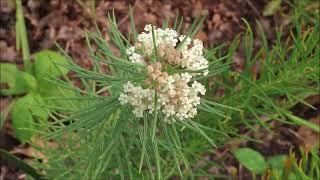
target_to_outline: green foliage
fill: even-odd
[[[227,62],[232,60],[233,55],[238,51],[239,44],[242,44],[245,61],[244,70],[242,71],[227,70],[213,78],[214,84],[211,89],[210,94],[220,94],[223,90],[223,97],[211,98],[215,101],[234,108],[244,110],[239,112],[235,111],[224,111],[227,117],[211,116],[205,113],[201,115],[200,121],[207,126],[216,128],[222,125],[223,132],[227,132],[231,135],[238,130],[232,128],[238,125],[245,126],[253,132],[257,131],[256,125],[264,127],[272,133],[270,123],[276,120],[285,123],[297,125],[305,125],[318,132],[318,126],[308,121],[293,115],[289,110],[298,103],[302,103],[313,109],[315,108],[303,101],[305,98],[319,93],[319,64],[320,58],[319,21],[313,21],[302,31],[302,22],[305,22],[305,17],[298,16],[293,23],[295,24],[295,29],[292,29],[291,36],[284,39],[281,30],[277,31],[276,40],[270,45],[259,23],[258,28],[260,36],[255,37],[249,25],[242,36],[239,36],[233,41],[228,50],[218,48],[218,58],[223,57],[224,52],[228,52]],[[262,45],[254,50],[253,42],[253,38],[259,38]],[[193,152],[196,152],[206,146],[201,142]],[[314,19],[319,18],[317,12],[314,12],[310,19]],[[190,141],[194,138],[196,142],[197,137],[191,136]],[[228,120],[228,116],[233,118]],[[244,135],[239,137],[246,138]]]
[[[57,85],[52,82],[54,78],[58,78],[67,74],[69,70],[65,68],[68,64],[68,62],[67,58],[59,53],[49,50],[44,50],[35,54],[35,76],[41,88],[38,89],[41,94],[46,97],[64,97],[63,93],[61,93],[61,91]],[[73,94],[69,92],[66,91],[68,90],[62,90],[67,93],[66,95],[72,96]]]
[[[47,123],[48,115],[49,117],[49,112],[44,107],[45,105],[40,95],[33,93],[29,93],[29,94],[18,99],[13,105],[11,115],[12,113],[12,124],[18,138],[23,142],[25,142],[30,139],[35,132],[33,131],[39,130],[41,126],[43,126]]]
[[[270,168],[272,173],[272,177],[281,179],[282,176],[283,178],[284,173],[283,175],[285,168],[285,164],[288,158],[287,155],[277,155],[275,156],[274,156],[269,159],[268,160],[269,168]]]
[[[256,174],[261,174],[266,171],[267,166],[264,157],[258,152],[252,149],[248,148],[240,148],[233,151],[234,156],[237,158],[240,163],[252,172]]]
[[[285,155],[278,155],[274,156],[269,159],[268,160],[268,164],[269,164],[271,168],[276,169],[283,169],[284,167],[285,161],[287,160],[287,156]]]
[[[245,124],[254,131],[252,125],[257,123],[270,130],[268,122],[275,120],[290,124],[306,124],[315,129],[315,125],[301,121],[297,123],[297,118],[292,118],[289,112],[291,107],[298,103],[302,103],[314,109],[315,108],[302,100],[309,96],[318,94],[319,80],[319,44],[319,23],[315,22],[314,27],[309,27],[308,30],[302,32],[299,24],[297,28],[296,34],[292,34],[290,40],[292,44],[288,42],[284,43],[281,40],[281,32],[277,31],[277,37],[273,45],[268,45],[266,38],[261,28],[260,38],[263,46],[256,50],[256,55],[250,55],[253,51],[253,35],[249,26],[242,39],[243,46],[245,47],[245,62],[243,72],[227,71],[214,80],[218,85],[211,90],[215,93],[220,89],[224,89],[224,96],[218,101],[222,104],[234,107],[238,109],[242,109],[244,113],[231,112],[233,117],[238,123]],[[240,44],[239,38],[234,41],[234,44]]]
[[[259,140],[250,139],[244,135],[237,134],[237,126],[245,127],[253,133],[259,133],[256,127],[260,126],[266,129],[271,133],[273,131],[271,123],[277,121],[293,125],[304,125],[318,132],[318,126],[310,121],[301,118],[295,115],[291,112],[291,108],[298,103],[302,103],[312,109],[316,108],[303,101],[305,98],[319,93],[319,64],[320,58],[319,21],[314,21],[302,31],[301,22],[306,22],[299,17],[295,23],[295,29],[292,29],[291,36],[284,38],[280,28],[276,33],[276,38],[270,45],[259,23],[258,28],[260,36],[255,37],[249,25],[242,36],[239,36],[229,45],[228,49],[222,48],[215,48],[217,52],[212,56],[217,58],[224,57],[226,51],[228,56],[224,59],[229,63],[237,52],[243,52],[245,60],[243,71],[227,70],[212,78],[210,83],[213,84],[208,94],[221,94],[223,91],[223,96],[213,97],[209,97],[214,101],[224,105],[231,106],[235,109],[240,109],[243,111],[236,111],[224,109],[224,113],[225,117],[210,115],[206,113],[200,113],[197,122],[201,121],[204,124],[209,127],[213,127],[231,136],[235,136],[246,141],[250,140],[259,141]],[[192,135],[188,138],[190,142],[198,142],[197,146],[188,145],[192,148],[192,152],[207,152],[209,151],[204,142],[199,141],[197,136]],[[260,38],[261,46],[253,49],[253,38]],[[226,142],[230,137],[218,133],[214,135],[219,136],[222,141]],[[313,18],[319,17],[315,12]],[[239,46],[245,47],[243,51]],[[199,159],[195,158],[195,162]]]
[[[47,121],[50,113],[49,114],[48,106],[56,105],[63,109],[63,107],[70,105],[54,99],[47,100],[48,98],[57,97],[61,98],[74,95],[73,91],[72,91],[59,87],[51,82],[50,79],[66,75],[68,71],[65,67],[68,63],[67,59],[59,53],[48,50],[43,51],[39,52],[35,55],[35,62],[34,66],[35,70],[35,76],[25,72],[18,70],[16,66],[12,64],[0,64],[1,70],[1,84],[4,84],[4,88],[0,91],[2,95],[20,95],[27,94],[17,100],[12,106],[12,123],[17,137],[23,142],[28,141],[35,134],[39,133],[42,126],[46,126]]]
[[[12,109],[12,124],[15,131],[16,136],[23,142],[24,142],[30,139],[34,133],[33,131],[34,129],[34,124],[32,115],[29,108],[30,107],[29,104],[30,98],[25,97],[20,99],[15,103],[15,104]]]
[[[30,138],[40,130],[39,127],[43,125],[47,120],[49,116],[48,106],[57,105],[62,109],[68,104],[63,104],[56,100],[47,100],[44,98],[61,97],[73,95],[75,94],[50,82],[50,79],[55,78],[59,79],[61,76],[65,76],[69,70],[64,67],[68,64],[68,60],[60,54],[54,51],[46,50],[41,51],[35,54],[35,63],[32,65],[29,49],[27,35],[23,13],[21,0],[16,0],[16,40],[17,50],[22,50],[22,57],[24,64],[25,72],[19,70],[15,65],[6,63],[0,65],[0,79],[1,87],[0,94],[5,96],[18,95],[27,95],[20,98],[12,105],[12,115],[13,127],[18,138],[23,142],[30,140]],[[4,120],[10,109],[6,109],[5,113]]]
[[[68,61],[65,56],[63,56],[60,54],[56,52],[48,50],[42,50],[42,51],[35,54],[35,76],[36,76],[38,80],[42,80],[46,78],[50,75],[56,77],[62,76],[67,74],[69,70],[63,66],[68,65]]]
[[[8,64],[4,63],[6,64],[0,64],[0,71],[1,73],[0,82],[3,86],[3,87],[0,92],[1,95],[17,95],[25,93],[31,90],[36,88],[36,81],[33,76],[27,73],[18,70],[16,66],[12,64]]]
[[[114,15],[109,15],[110,28],[108,34],[112,42],[120,50],[120,55],[116,56],[111,50],[110,45],[104,39],[97,29],[97,33],[87,32],[87,39],[90,52],[94,61],[94,68],[89,70],[82,68],[71,62],[64,66],[76,73],[83,84],[84,89],[70,86],[69,82],[56,79],[51,81],[74,92],[74,97],[65,97],[65,102],[70,102],[74,107],[65,108],[63,113],[59,113],[59,106],[54,106],[51,110],[55,116],[52,116],[53,120],[49,127],[48,134],[43,133],[47,139],[53,139],[57,142],[61,142],[61,148],[45,150],[50,161],[54,161],[46,170],[48,174],[48,178],[67,178],[98,179],[106,177],[120,177],[124,179],[130,178],[161,179],[167,178],[171,175],[192,176],[192,169],[188,158],[193,156],[188,154],[184,146],[189,140],[180,135],[187,132],[195,134],[203,141],[216,145],[215,135],[216,129],[207,127],[190,119],[166,125],[163,121],[164,117],[162,113],[145,114],[143,118],[136,118],[133,114],[131,108],[125,105],[120,105],[118,99],[119,93],[123,91],[123,84],[127,82],[138,83],[145,79],[146,73],[144,66],[130,62],[125,52],[130,42],[119,31]],[[222,62],[222,59],[213,58],[214,51],[210,51],[207,56],[210,61],[209,68],[212,76],[228,68],[228,64]],[[216,108],[224,109],[229,107],[207,100],[203,102],[202,110],[218,115],[223,115]],[[187,33],[190,37],[194,36],[204,18],[200,17],[196,19]],[[102,72],[101,65],[107,64],[111,72],[107,74]],[[95,43],[99,48],[95,51],[91,50],[91,43]],[[66,155],[58,159],[54,156],[62,153]],[[64,176],[57,177],[57,171]],[[108,91],[109,96],[102,95]],[[75,149],[71,144],[77,144]],[[168,163],[172,169],[168,170]],[[208,135],[208,131],[213,133]],[[72,137],[66,139],[63,137]],[[74,163],[65,163],[70,161]]]
[[[25,86],[26,92],[30,92],[36,90],[38,85],[37,81],[34,76],[28,73],[24,72],[18,72],[16,73],[21,75],[20,76],[19,78],[22,78],[16,83],[20,83]]]
[[[289,38],[284,42],[281,31],[277,31],[275,42],[269,44],[261,27],[259,37],[262,45],[256,49],[253,44],[255,36],[247,22],[247,29],[243,35],[236,38],[230,46],[221,46],[207,50],[205,56],[210,62],[210,70],[209,79],[200,79],[204,83],[208,83],[209,95],[201,102],[199,116],[195,119],[169,124],[163,123],[162,113],[146,114],[143,119],[134,118],[130,107],[120,105],[117,98],[122,89],[122,85],[128,81],[138,83],[145,79],[146,74],[143,67],[129,61],[125,53],[126,47],[136,40],[136,31],[131,13],[131,32],[133,37],[126,38],[119,30],[114,15],[109,15],[109,28],[108,35],[112,41],[112,45],[107,43],[98,29],[96,33],[87,32],[86,36],[90,52],[94,61],[94,68],[89,70],[82,68],[71,62],[64,67],[76,73],[83,84],[83,88],[73,87],[69,82],[58,79],[50,79],[51,82],[71,91],[74,95],[60,99],[67,104],[61,113],[61,106],[52,106],[52,120],[47,131],[43,131],[44,137],[57,143],[56,149],[49,146],[39,148],[48,159],[48,164],[34,163],[37,167],[45,170],[49,179],[94,179],[115,178],[126,179],[167,179],[173,176],[179,176],[191,179],[206,173],[201,171],[196,171],[194,166],[199,158],[196,153],[200,155],[225,142],[230,136],[249,139],[245,136],[237,134],[236,126],[241,125],[255,132],[257,124],[271,131],[270,122],[277,120],[284,123],[293,124],[308,124],[303,121],[294,119],[290,116],[292,107],[298,103],[303,103],[314,108],[302,100],[307,97],[318,93],[319,81],[319,36],[319,25],[317,21],[304,31],[298,23]],[[263,174],[269,169],[287,167],[281,163],[284,157],[275,157],[266,162],[258,152],[245,148],[234,152],[236,157],[243,165],[257,174]],[[239,72],[228,68],[240,44],[244,48],[245,66],[243,71]],[[197,18],[188,32],[190,36],[194,35],[203,19]],[[317,158],[318,154],[314,154],[311,166],[313,178],[317,173]],[[309,173],[308,168],[298,168],[294,164],[295,170],[302,177],[306,177],[305,172]],[[173,27],[180,31],[183,18],[177,17]],[[110,72],[106,74],[102,69],[103,64],[108,65]],[[116,46],[119,50],[120,55],[116,54],[111,50],[111,46]],[[220,93],[222,88],[223,96],[214,97],[211,95]],[[97,50],[91,49],[91,42],[98,46]],[[286,174],[278,170],[279,177]],[[312,123],[308,127],[315,127]],[[295,176],[287,173],[289,177]]]
[[[318,125],[311,122],[298,117],[291,114],[287,114],[289,113],[285,114],[287,117],[295,123],[299,125],[303,125],[307,127],[308,127],[313,130],[317,133],[320,133],[320,127]]]
[[[289,172],[289,177],[290,179],[290,175],[293,177],[297,177],[294,179],[304,179],[308,180],[319,179],[320,177],[320,160],[319,147],[315,147],[309,152],[308,152],[301,150],[301,160],[298,160],[298,159],[294,153],[290,153],[290,161],[292,166],[292,173],[295,175],[291,175]]]
[[[24,65],[25,67],[25,71],[31,74],[32,74],[32,66],[31,62],[30,53],[27,36],[27,33],[24,18],[22,5],[22,1],[20,0],[16,0],[16,23],[15,27],[16,33],[16,46],[17,50],[20,50],[20,48],[22,49],[22,53]]]
[[[302,150],[300,154],[301,158],[297,158],[295,153],[291,152],[290,155],[276,155],[269,158],[266,163],[263,157],[260,153],[252,149],[248,148],[242,148],[234,150],[233,154],[237,158],[240,163],[253,173],[262,175],[268,179],[273,180],[288,179],[292,180],[305,179],[319,179],[320,175],[320,171],[319,168],[320,164],[319,153],[317,147],[314,147],[310,152],[306,152]]]
[[[30,140],[30,138],[40,130],[39,127],[44,125],[42,124],[48,120],[49,112],[46,106],[54,104],[57,105],[63,109],[64,104],[59,103],[55,100],[45,100],[42,98],[48,98],[57,95],[61,98],[62,96],[73,94],[68,91],[49,82],[50,77],[59,78],[69,72],[64,66],[68,63],[66,58],[60,54],[56,52],[48,50],[43,50],[35,55],[35,64],[32,64],[29,49],[27,35],[23,13],[21,0],[16,0],[16,40],[17,50],[22,49],[22,57],[24,64],[25,72],[21,71],[13,64],[0,64],[0,79],[1,87],[0,94],[7,96],[28,94],[20,98],[12,105],[12,113],[13,128],[15,131],[17,137],[23,142]],[[2,117],[4,121],[10,109],[6,109],[6,112],[2,112],[0,113],[6,115]]]
[[[300,158],[297,158],[295,153],[292,152],[288,155],[279,155],[271,157],[268,161],[269,165],[269,171],[265,172],[265,176],[270,178],[272,180],[288,179],[293,180],[304,179],[308,180],[319,179],[320,177],[320,161],[319,156],[318,147],[313,147],[310,152],[308,152],[301,150],[299,154]]]

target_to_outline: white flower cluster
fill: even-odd
[[[143,58],[142,55],[139,54],[134,52],[135,51],[135,47],[133,46],[129,47],[126,51],[127,56],[128,55],[130,61],[134,62],[135,63],[144,65],[145,63]]]
[[[208,70],[205,68],[208,68],[208,62],[203,56],[203,45],[202,41],[201,41],[197,39],[193,40],[193,46],[190,48],[185,48],[181,50],[182,58],[183,56],[181,65],[183,68],[185,67],[190,70],[202,70],[204,71],[204,75],[206,75],[208,74]],[[190,44],[190,40],[188,41],[186,41],[185,46],[186,47]]]
[[[124,88],[124,92],[120,94],[119,100],[122,105],[127,103],[131,105],[133,108],[133,112],[136,117],[143,117],[143,112],[147,110],[150,110],[150,112],[153,112],[154,103],[154,92],[156,91],[149,89],[144,89],[143,90],[141,86],[135,86],[129,81],[123,86]]]
[[[159,50],[158,55],[168,61],[170,65],[178,66],[186,69],[195,71],[202,70],[204,75],[208,75],[208,62],[203,56],[203,42],[197,39],[192,40],[188,37],[184,35],[178,36],[178,33],[174,30],[169,28],[163,29],[147,24],[144,29],[145,31],[138,35],[137,39],[138,43],[134,46],[129,47],[126,52],[130,61],[141,64],[147,64],[147,59],[143,58],[143,56],[150,56],[154,51],[154,43],[152,30],[153,28],[155,42],[156,46]],[[134,51],[139,48],[144,54],[140,54]],[[178,42],[183,43],[180,48],[177,48]],[[175,57],[169,57],[174,55]],[[170,61],[173,58],[175,60]]]
[[[152,31],[152,27],[154,31],[154,33],[156,46],[158,47],[163,44],[170,45],[171,47],[175,47],[178,41],[177,36],[178,38],[178,35],[176,31],[168,28],[164,30],[148,24],[149,25],[146,25],[144,29],[145,31],[138,35],[137,39],[142,45],[147,55],[151,55],[153,53],[154,49],[153,50],[154,46]]]
[[[203,43],[198,39],[193,40],[183,35],[179,36],[175,30],[167,28],[161,29],[147,24],[144,29],[145,31],[138,35],[136,44],[128,48],[126,52],[130,61],[140,64],[145,65],[149,77],[144,81],[144,85],[150,87],[145,89],[140,86],[136,86],[129,82],[124,85],[124,91],[120,95],[119,100],[121,104],[130,104],[133,108],[133,112],[136,117],[143,117],[144,112],[154,113],[155,107],[163,113],[167,122],[171,122],[175,119],[182,120],[192,118],[197,114],[197,107],[200,103],[200,95],[205,95],[206,90],[203,85],[196,81],[192,81],[193,76],[208,74],[208,62],[203,56]],[[198,71],[197,73],[178,73],[169,75],[167,71],[167,67],[172,67],[182,69]],[[154,47],[154,41],[157,48],[157,63],[151,61],[152,56],[155,52]]]
[[[133,107],[133,112],[136,117],[143,117],[143,112],[147,111],[151,114],[155,108],[155,92],[157,92],[157,110],[161,110],[165,116],[165,120],[169,122],[172,120],[170,117],[176,117],[180,120],[191,118],[197,114],[197,110],[196,106],[200,104],[200,98],[198,94],[205,95],[206,90],[204,86],[197,81],[193,81],[192,85],[190,87],[187,82],[190,82],[192,76],[188,73],[183,73],[182,75],[176,74],[172,76],[168,76],[167,81],[163,88],[159,92],[148,88],[144,89],[140,86],[134,86],[130,81],[125,84],[123,93],[120,94],[119,100],[121,105],[128,103]]]
[[[188,73],[184,73],[180,75],[176,74],[168,77],[167,84],[162,90],[161,95],[159,101],[163,107],[162,106],[162,111],[165,115],[166,119],[169,119],[170,116],[174,116],[181,120],[191,118],[197,114],[197,110],[196,106],[200,104],[200,98],[198,94],[204,95],[206,91],[205,87],[201,84],[196,81],[193,82],[191,87],[187,85],[189,81],[190,83],[191,75]]]

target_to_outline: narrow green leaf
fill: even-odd
[[[22,50],[22,54],[25,70],[27,72],[31,74],[33,73],[32,66],[30,56],[30,52],[28,43],[27,32],[24,18],[22,5],[22,1],[20,0],[16,0],[16,34],[18,35],[17,42],[18,42],[17,44],[18,50],[21,46]]]
[[[253,63],[252,57],[253,53],[252,54],[253,50],[253,33],[249,23],[244,19],[242,17],[242,21],[245,23],[246,27],[246,31],[242,38],[242,42],[244,47],[245,59],[245,73],[248,73],[245,75],[249,75],[251,66]]]
[[[173,156],[174,158],[175,163],[181,177],[183,176],[181,170],[179,160],[177,156],[177,152],[176,151],[173,147],[173,144],[168,133],[167,127],[163,121],[161,121],[162,128],[165,135],[167,144],[169,148],[169,150]]]
[[[320,127],[317,125],[309,121],[303,119],[299,117],[293,115],[288,112],[285,112],[285,115],[291,120],[300,125],[302,125],[306,126],[315,131],[318,133],[320,132]]]
[[[157,170],[158,179],[162,179],[161,167],[160,160],[160,156],[158,148],[158,143],[159,142],[155,141],[151,144],[153,144],[153,149],[155,154],[154,154],[156,162],[156,166]]]
[[[151,139],[153,143],[155,137],[157,125],[158,117],[158,112],[159,111],[155,110],[153,114],[154,118],[153,116],[152,125],[152,130],[151,133],[152,131]],[[156,91],[154,95],[155,99],[154,106],[155,108],[154,109],[157,109],[158,99]]]
[[[134,39],[135,42],[137,38],[137,32],[135,27],[135,23],[133,15],[133,10],[131,6],[132,5],[129,5],[129,9],[130,23],[131,31],[133,35]]]
[[[142,142],[142,146],[140,159],[139,168],[139,174],[141,171],[142,167],[146,151],[147,141],[148,137],[147,136],[148,126],[147,122],[148,124],[147,120],[148,120],[145,116],[144,120],[143,131]]]
[[[155,39],[156,34],[155,36],[154,26],[150,26],[152,27],[152,36],[153,44],[155,59],[155,61],[157,61],[158,49],[157,51],[156,37]]]
[[[176,13],[176,14],[174,22],[172,29],[176,30],[179,18],[179,11],[177,8]]]

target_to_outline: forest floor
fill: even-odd
[[[268,0],[160,0],[130,0],[126,1],[118,0],[99,0],[95,1],[73,0],[68,1],[56,0],[45,1],[31,0],[23,0],[24,14],[26,21],[29,44],[31,53],[44,49],[55,49],[55,41],[80,65],[89,68],[93,64],[86,46],[84,29],[95,31],[95,21],[107,40],[110,40],[106,34],[107,24],[107,12],[113,10],[118,20],[120,30],[127,33],[130,29],[128,12],[130,3],[134,9],[135,22],[140,30],[148,23],[161,25],[165,18],[173,20],[177,11],[184,17],[184,30],[190,25],[196,15],[207,15],[203,25],[196,37],[211,46],[227,43],[234,39],[237,35],[245,30],[245,25],[241,18],[246,19],[255,31],[256,19],[260,22],[267,33],[268,41],[273,41],[276,26],[284,25],[289,21],[278,13],[268,16],[263,16],[262,12]],[[275,122],[276,133],[272,134],[262,128],[256,133],[243,130],[248,135],[265,142],[261,144],[252,144],[248,141],[246,146],[253,147],[267,156],[277,154],[288,153],[292,148],[296,148],[307,142],[301,142],[302,138],[309,142],[319,138],[301,127],[285,125]],[[15,8],[14,1],[1,1],[0,14],[0,61],[22,65],[21,53],[16,50],[15,19]],[[204,159],[221,162],[225,168],[220,169],[212,168],[207,171],[215,174],[230,174],[234,167],[242,169],[230,153],[230,146],[233,146],[239,142],[230,142],[212,153],[204,155]],[[10,119],[8,119],[5,127],[0,134],[0,147],[26,159],[31,158],[29,145],[22,145],[13,135],[10,125]],[[319,124],[318,116],[320,107],[319,96],[306,100],[311,104],[318,108],[318,111],[313,111],[302,105],[298,105],[292,110],[296,114]],[[4,164],[1,164],[0,180],[24,179],[25,175],[21,172]],[[0,109],[5,108],[13,99],[9,97],[0,97]],[[238,172],[238,178],[248,179],[252,176],[243,170]],[[243,60],[243,56],[240,54],[235,57],[235,69]],[[289,11],[289,7],[285,5],[280,9],[283,13]],[[256,41],[255,45],[259,46],[260,41]]]

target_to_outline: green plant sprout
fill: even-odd
[[[56,77],[65,76],[69,70],[56,64],[66,64],[67,62],[66,58],[59,53],[49,50],[43,50],[34,54],[34,63],[32,63],[28,44],[27,34],[22,9],[21,0],[16,0],[16,28],[17,50],[22,49],[22,57],[24,64],[24,71],[19,70],[14,64],[4,63],[0,64],[0,79],[1,87],[0,94],[6,96],[19,95],[1,114],[1,124],[3,124],[7,116],[11,113],[11,117],[13,128],[18,139],[23,142],[29,141],[33,135],[37,134],[37,131],[42,128],[47,127],[47,122],[50,115],[49,109],[43,107],[51,105],[57,105],[57,102],[45,99],[54,96],[60,96],[63,94],[73,95],[72,91],[67,91],[62,88],[52,84],[48,81],[48,77],[52,76]],[[60,104],[60,108],[64,106]]]

